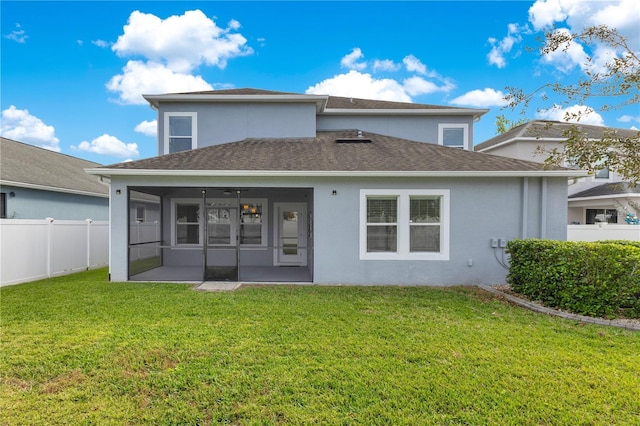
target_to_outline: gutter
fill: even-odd
[[[423,116],[427,115],[434,116],[448,115],[449,116],[454,115],[465,116],[472,115],[475,120],[490,111],[487,109],[467,109],[459,108],[451,109],[447,108],[435,109],[349,109],[327,108],[322,111],[320,115],[389,115],[418,115]]]
[[[253,103],[315,103],[317,113],[325,109],[329,96],[325,95],[303,95],[295,94],[267,95],[263,94],[251,95],[242,95],[200,94],[176,94],[154,95],[146,95],[142,94],[143,98],[149,102],[153,109],[158,110],[160,102],[189,102],[204,103],[202,102],[213,103],[217,102],[224,103],[244,103],[248,102]]]
[[[8,181],[4,180],[0,180],[0,186],[10,186],[22,188],[39,190],[55,192],[66,193],[78,195],[98,197],[103,198],[109,198],[108,194],[97,193],[89,191],[75,190],[73,189],[54,187],[42,185],[19,182]]]
[[[299,170],[295,171],[283,170],[178,170],[156,169],[124,169],[93,168],[84,170],[89,174],[106,177],[115,176],[157,176],[210,177],[542,177],[563,177],[567,178],[588,176],[588,173],[580,170],[518,171],[327,171]]]

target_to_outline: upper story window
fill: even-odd
[[[440,123],[438,127],[438,143],[441,145],[455,148],[468,149],[469,145],[469,128],[468,124],[460,123]]]
[[[594,177],[597,179],[608,179],[610,178],[609,169],[606,167],[604,167],[596,172]]]
[[[197,114],[194,112],[166,112],[164,119],[164,154],[171,153],[194,149],[197,147]]]

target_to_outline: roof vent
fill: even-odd
[[[363,132],[359,129],[357,132],[357,137],[348,137],[338,138],[336,139],[336,143],[372,143],[371,139],[367,138],[363,136]]]

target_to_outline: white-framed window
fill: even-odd
[[[204,207],[201,199],[172,199],[172,241],[174,245],[201,245],[205,238],[208,246],[236,246],[236,235],[239,235],[240,245],[249,248],[253,247],[258,248],[267,247],[268,199],[241,199],[239,206],[236,199],[206,199]],[[201,219],[201,214],[203,207],[205,214],[205,223]]]
[[[146,217],[146,209],[144,205],[137,205],[135,208],[135,212],[136,218],[134,219],[138,222],[144,222]]]
[[[440,145],[468,150],[469,148],[469,125],[465,123],[440,123],[438,126],[438,144]]]
[[[174,245],[200,245],[202,241],[201,212],[202,204],[200,200],[196,199],[178,199],[172,201],[172,222],[174,226],[172,228],[172,240]]]
[[[362,189],[360,193],[360,260],[449,260],[449,219],[450,191],[446,189],[420,190],[396,190]]]
[[[267,243],[267,238],[268,228],[267,230],[268,208],[267,199],[240,199],[240,220],[239,239],[242,246],[266,247]]]
[[[164,153],[168,154],[197,148],[197,113],[193,112],[165,112],[164,117]]]
[[[594,178],[597,179],[604,179],[608,180],[610,177],[609,168],[607,167],[603,167],[605,168],[600,169],[595,173]]]

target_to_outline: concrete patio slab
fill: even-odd
[[[195,290],[206,291],[233,291],[239,288],[241,284],[237,282],[204,282],[195,288]]]

